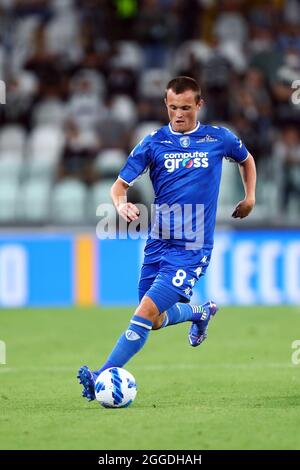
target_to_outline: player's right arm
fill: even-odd
[[[138,219],[139,211],[137,207],[133,204],[127,201],[127,192],[129,185],[124,181],[120,178],[118,178],[113,185],[111,189],[111,196],[114,204],[120,216],[128,222]]]
[[[115,206],[120,216],[128,222],[139,219],[139,210],[135,205],[127,201],[127,191],[129,187],[133,185],[135,181],[145,170],[149,166],[151,158],[150,144],[151,140],[151,136],[148,136],[140,142],[131,152],[125,164],[121,170],[118,178],[111,188],[111,196]]]

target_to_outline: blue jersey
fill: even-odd
[[[154,202],[157,211],[161,217],[160,208],[165,205],[176,208],[179,213],[181,207],[183,210],[180,218],[182,226],[190,217],[193,230],[203,231],[201,247],[209,249],[213,248],[213,240],[223,157],[241,163],[247,158],[248,151],[239,138],[226,128],[198,123],[195,129],[189,132],[181,133],[173,131],[170,124],[161,128],[144,138],[132,151],[121,171],[119,177],[131,186],[137,178],[149,168],[150,176],[155,194]],[[149,238],[160,238],[176,245],[183,245],[193,240],[190,232],[187,233],[183,226],[178,237],[176,210],[174,208],[171,219],[169,237],[165,237],[160,227],[158,236],[151,231]],[[189,208],[187,219],[183,219],[184,208]],[[198,225],[201,218],[201,226]]]

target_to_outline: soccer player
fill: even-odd
[[[245,198],[238,203],[231,215],[235,218],[243,218],[249,215],[255,204],[256,171],[254,160],[239,138],[225,127],[206,125],[197,121],[197,114],[203,103],[199,86],[195,80],[189,77],[179,76],[169,82],[166,89],[165,100],[170,123],[144,138],[132,151],[111,190],[112,199],[119,214],[129,222],[139,218],[139,209],[126,199],[127,190],[148,167],[155,194],[156,217],[146,244],[139,284],[139,304],[126,331],[122,334],[106,361],[99,370],[91,371],[86,365],[79,368],[78,377],[83,387],[82,395],[89,400],[95,399],[94,384],[97,376],[106,369],[112,367],[123,367],[144,345],[151,330],[156,330],[184,322],[191,322],[188,338],[191,346],[199,346],[207,336],[208,323],[218,310],[214,301],[209,301],[202,305],[189,305],[193,287],[199,278],[204,275],[210,261],[212,251],[217,205],[223,157],[238,162],[245,191]],[[183,220],[186,211],[188,215]]]

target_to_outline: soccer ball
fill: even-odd
[[[122,368],[114,367],[105,370],[99,375],[95,383],[95,393],[96,399],[104,408],[121,408],[128,407],[135,399],[137,391],[137,387],[135,379],[128,371]]]

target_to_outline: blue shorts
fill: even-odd
[[[145,295],[149,296],[154,302],[161,313],[169,308],[177,302],[182,302],[186,303],[190,301],[193,287],[200,277],[204,275],[209,264],[211,256],[211,249],[191,250],[185,250],[184,247],[173,245],[164,241],[155,239],[147,241],[144,254],[144,261],[141,270],[139,285],[139,301]]]

